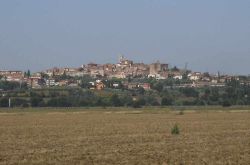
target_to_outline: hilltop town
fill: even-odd
[[[31,75],[30,71],[25,72],[21,71],[0,70],[0,77],[2,81],[17,82],[21,84],[26,84],[28,87],[36,89],[47,87],[61,86],[74,87],[80,86],[81,84],[82,77],[92,77],[88,87],[92,89],[103,89],[107,87],[102,81],[113,79],[117,79],[124,80],[121,84],[117,84],[114,80],[112,86],[115,87],[119,87],[119,85],[123,85],[123,87],[131,88],[142,87],[147,90],[151,88],[149,83],[141,81],[143,79],[154,79],[158,80],[173,79],[178,80],[182,82],[174,87],[192,87],[215,86],[220,87],[225,86],[225,83],[233,79],[239,80],[242,83],[250,83],[250,81],[246,81],[246,77],[242,76],[220,75],[221,74],[213,75],[208,73],[194,72],[186,68],[180,69],[176,67],[170,68],[167,63],[161,63],[158,61],[152,64],[136,63],[134,61],[127,59],[123,56],[121,56],[117,64],[102,64],[90,63],[77,68],[58,68],[56,67],[39,72],[33,73]],[[133,81],[125,81],[127,80],[136,80],[141,79],[141,80],[137,82]]]

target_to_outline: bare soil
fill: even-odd
[[[155,110],[151,111],[135,111],[129,110],[115,111],[106,109],[101,111],[90,110],[86,111],[26,112],[17,112],[13,113],[5,112],[0,112],[0,165],[7,164],[16,164],[25,165],[38,164],[42,165],[51,164],[65,165],[78,164],[84,164],[88,165],[95,164],[160,164],[158,165],[174,164],[178,165],[183,164],[198,165],[207,164],[250,165],[250,115],[249,111],[194,111],[184,112],[183,116],[176,112]],[[180,131],[180,135],[171,135],[171,128],[176,124],[178,124]]]

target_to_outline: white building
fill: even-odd
[[[55,79],[47,79],[46,82],[46,86],[50,86],[48,87],[52,86],[55,86],[56,84]]]

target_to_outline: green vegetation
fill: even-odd
[[[6,90],[4,91],[9,90],[16,90],[23,89],[27,89],[27,85],[24,83],[12,82],[4,81],[0,81],[0,89],[2,90]]]
[[[184,115],[184,113],[182,109],[178,114],[180,115]]]
[[[180,132],[179,127],[176,123],[171,130],[171,134],[173,135],[177,135],[181,133]]]
[[[250,105],[250,85],[240,83],[236,80],[228,81],[224,87],[203,87],[199,88],[187,87],[181,87],[177,88],[175,85],[182,82],[178,80],[170,79],[165,80],[145,79],[130,80],[130,81],[145,82],[150,83],[152,88],[151,90],[146,90],[141,87],[132,89],[128,89],[122,86],[122,80],[116,79],[105,81],[106,87],[104,90],[93,90],[89,89],[89,81],[93,80],[89,77],[84,77],[80,88],[56,87],[37,89],[28,89],[26,85],[18,83],[4,81],[0,81],[0,107],[4,107],[8,106],[8,99],[11,98],[11,105],[14,107],[25,107],[29,106],[34,107],[129,107],[140,108],[144,106],[221,106],[226,107],[238,105]],[[118,83],[120,87],[113,87],[109,85],[115,82]],[[110,87],[107,88],[108,84]]]

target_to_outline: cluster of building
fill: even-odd
[[[180,85],[183,86],[189,86],[196,87],[208,85],[209,86],[223,86],[226,81],[230,80],[236,77],[225,75],[222,76],[218,75],[209,75],[208,73],[194,72],[189,71],[185,69],[169,68],[169,65],[165,63],[161,63],[158,61],[152,64],[136,63],[121,56],[117,64],[100,64],[90,63],[77,68],[57,68],[57,67],[40,72],[34,73],[28,76],[21,71],[0,71],[0,75],[3,79],[7,81],[11,81],[23,83],[27,83],[31,88],[40,88],[44,86],[50,87],[53,86],[66,86],[77,87],[81,82],[78,80],[72,81],[71,79],[67,79],[58,80],[54,78],[59,76],[70,77],[82,77],[87,75],[92,77],[96,79],[96,82],[90,82],[93,88],[100,89],[106,88],[105,87],[101,80],[108,79],[116,78],[120,79],[131,78],[136,78],[141,77],[146,78],[165,79],[169,78],[169,77],[180,80],[184,78],[184,74],[193,83],[185,84]],[[150,89],[150,85],[146,83],[129,83],[127,82],[123,85],[129,88],[143,87],[145,89]],[[118,84],[112,84],[115,86]]]
[[[86,65],[83,65],[79,68],[54,68],[43,71],[43,73],[49,76],[58,76],[63,75],[72,76],[72,77],[88,75],[95,78],[102,78],[104,77],[108,79],[113,78],[120,78],[122,79],[130,77],[147,77],[145,76],[152,77],[160,78],[164,79],[168,77],[168,64],[162,64],[159,62],[154,63],[149,65],[142,63],[135,63],[131,60],[126,59],[122,56],[117,64],[100,64],[90,63]]]

